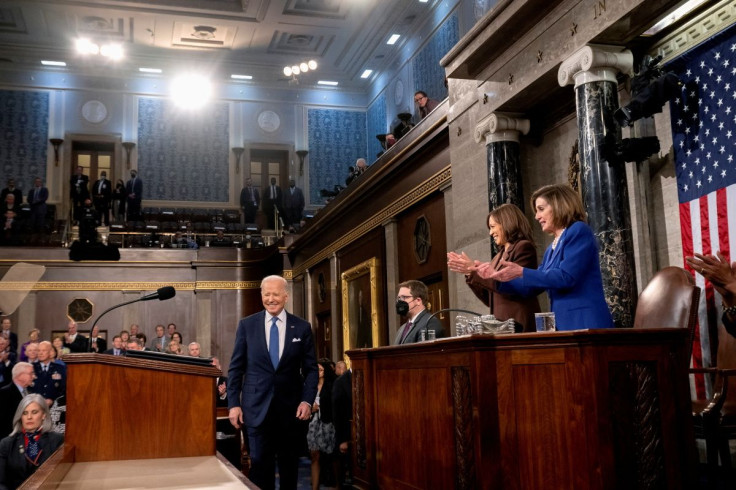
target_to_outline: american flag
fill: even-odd
[[[683,250],[685,257],[698,253],[715,254],[718,250],[733,259],[736,244],[736,28],[730,28],[673,61],[666,68],[675,72],[684,84],[681,93],[670,102]],[[721,299],[710,283],[697,273],[694,280],[702,290],[691,363],[693,367],[706,367],[714,365],[717,348],[717,329],[721,314]],[[711,389],[708,377],[695,376],[691,387],[699,397],[710,395]]]

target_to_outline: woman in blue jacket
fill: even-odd
[[[535,295],[545,289],[548,293],[551,309],[555,314],[557,330],[568,330],[606,328],[613,327],[613,321],[604,296],[597,244],[592,231],[585,222],[586,216],[580,196],[570,186],[558,184],[541,187],[532,195],[531,202],[535,212],[535,217],[544,232],[554,236],[553,242],[546,250],[542,262],[537,269],[524,268],[513,262],[504,262],[502,269],[495,271],[484,265],[478,268],[479,275],[501,282],[498,286],[499,292],[526,295]]]

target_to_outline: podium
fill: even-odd
[[[443,339],[411,345],[352,350],[348,352],[353,367],[354,481],[359,488],[492,488],[512,490],[655,488],[682,489],[693,488],[696,462],[688,381],[688,332],[684,329],[614,329],[502,335],[480,335]]]
[[[215,380],[221,371],[213,366],[183,364],[161,360],[138,359],[100,354],[71,354],[64,357],[67,368],[67,404],[65,444],[21,488],[55,488],[59,486],[78,488],[119,488],[130,488],[136,478],[150,484],[160,478],[163,486],[174,485],[178,478],[184,484],[194,484],[202,478],[204,488],[214,483],[220,488],[246,488],[253,484],[215,452],[215,419],[216,407]]]

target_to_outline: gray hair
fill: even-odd
[[[40,428],[42,433],[51,431],[53,427],[53,421],[51,420],[49,408],[44,398],[39,394],[29,394],[22,399],[17,409],[13,418],[13,430],[10,435],[22,432],[22,414],[31,403],[37,403],[40,407],[43,413],[43,419]]]
[[[277,281],[281,283],[284,290],[286,290],[288,285],[287,281],[281,276],[277,275],[271,275],[262,279],[261,286],[261,290],[263,290],[265,283],[272,281]]]
[[[20,375],[22,370],[31,368],[32,373],[34,369],[32,364],[26,362],[22,362],[22,361],[15,364],[12,369],[12,373],[11,374],[13,379],[15,379]]]

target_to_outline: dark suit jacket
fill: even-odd
[[[466,282],[476,296],[490,308],[491,313],[498,319],[504,321],[512,318],[523,327],[523,331],[528,332],[535,331],[535,322],[534,313],[540,312],[540,306],[536,296],[509,295],[498,293],[496,286],[496,281],[491,279],[484,279],[473,272],[466,277]],[[491,265],[493,270],[500,270],[499,264],[502,258],[506,261],[513,262],[527,268],[536,269],[538,265],[536,251],[534,244],[526,240],[521,241],[511,244],[509,248],[498,253],[492,258]]]
[[[263,189],[263,194],[264,205],[272,205],[278,207],[280,211],[282,208],[283,194],[280,187],[277,185],[275,186],[276,190],[276,198],[274,199],[271,198],[271,186],[269,185]]]
[[[128,200],[139,203],[141,202],[142,197],[143,181],[138,175],[135,180],[131,178],[126,184],[126,191]],[[135,194],[135,197],[132,197],[131,194]]]
[[[114,355],[114,348],[111,348],[104,351],[103,354]],[[119,349],[119,356],[125,356],[125,350],[121,349]]]
[[[37,467],[30,463],[24,455],[19,452],[18,448],[24,445],[24,437],[22,433],[17,433],[12,436],[8,436],[0,441],[0,489],[15,489],[20,485],[37,470]],[[39,440],[39,444],[41,451],[38,461],[39,465],[46,461],[64,442],[64,435],[54,432],[43,432]]]
[[[297,408],[301,402],[313,403],[317,394],[318,372],[315,354],[315,348],[310,324],[303,319],[287,313],[285,344],[279,363],[275,370],[272,365],[267,347],[265,332],[265,310],[240,320],[236,334],[235,343],[228,373],[228,407],[242,406],[244,425],[250,427],[258,427],[263,423],[269,408],[272,404],[281,417],[291,421],[295,416]]]
[[[91,352],[104,353],[107,349],[107,345],[106,340],[101,337],[98,337],[96,342],[97,346],[97,350],[96,351],[92,350],[92,342],[91,338],[88,338],[88,348],[89,352]]]
[[[76,202],[82,202],[86,199],[90,197],[89,188],[88,190],[89,182],[89,177],[85,175],[78,176],[75,174],[70,177],[70,197]],[[77,185],[80,180],[79,185]]]
[[[349,370],[335,380],[332,391],[333,417],[333,423],[335,427],[335,441],[337,446],[343,442],[348,442],[351,438],[350,420],[352,419],[352,396],[351,371]]]
[[[440,338],[446,336],[441,322],[436,317],[430,318],[432,314],[425,309],[417,315],[416,319],[406,338],[402,340],[404,332],[408,322],[403,324],[399,329],[394,344],[396,345],[420,342],[420,332],[423,330],[435,330],[436,338]]]
[[[9,385],[0,388],[0,438],[8,436],[12,430],[12,423],[15,412],[22,399],[22,394],[15,384],[11,382]]]
[[[248,192],[248,188],[244,187],[241,191],[240,198],[240,204],[241,208],[245,208],[249,204],[254,206],[257,209],[260,204],[260,196],[258,188],[251,186],[251,188],[253,195],[254,204],[252,200],[249,200]]]
[[[11,192],[7,187],[2,190],[0,194],[0,202],[4,202],[7,195],[12,193],[15,197],[15,201],[19,206],[22,202],[22,192],[19,188],[15,188]]]
[[[70,349],[70,353],[88,352],[89,348],[89,339],[83,335],[78,332],[73,342],[71,343],[64,342],[64,346]]]
[[[33,187],[29,192],[27,197],[27,201],[31,207],[31,213],[34,215],[46,216],[47,208],[46,202],[49,196],[48,189],[43,186],[39,188],[38,196],[36,196],[36,187]]]
[[[522,277],[498,285],[499,292],[528,295],[536,295],[546,289],[550,300],[551,311],[555,313],[556,330],[567,330],[605,328],[613,327],[612,317],[604,296],[597,243],[591,229],[584,222],[575,222],[563,232],[555,249],[549,246],[538,269],[524,269]]]
[[[42,371],[41,361],[34,364],[34,370],[36,378],[29,389],[30,392],[39,394],[45,398],[54,400],[60,396],[65,395],[66,381],[66,370],[65,366],[52,362],[49,365],[47,373]]]
[[[93,185],[91,190],[93,198],[96,203],[104,203],[108,204],[111,200],[112,196],[112,191],[111,182],[107,179],[98,179]],[[99,187],[101,180],[103,183],[102,192],[99,192]]]
[[[296,210],[301,214],[301,212],[304,208],[305,202],[303,191],[299,188],[295,186],[293,195],[290,188],[286,189],[283,193],[283,207],[287,210],[291,209]]]

